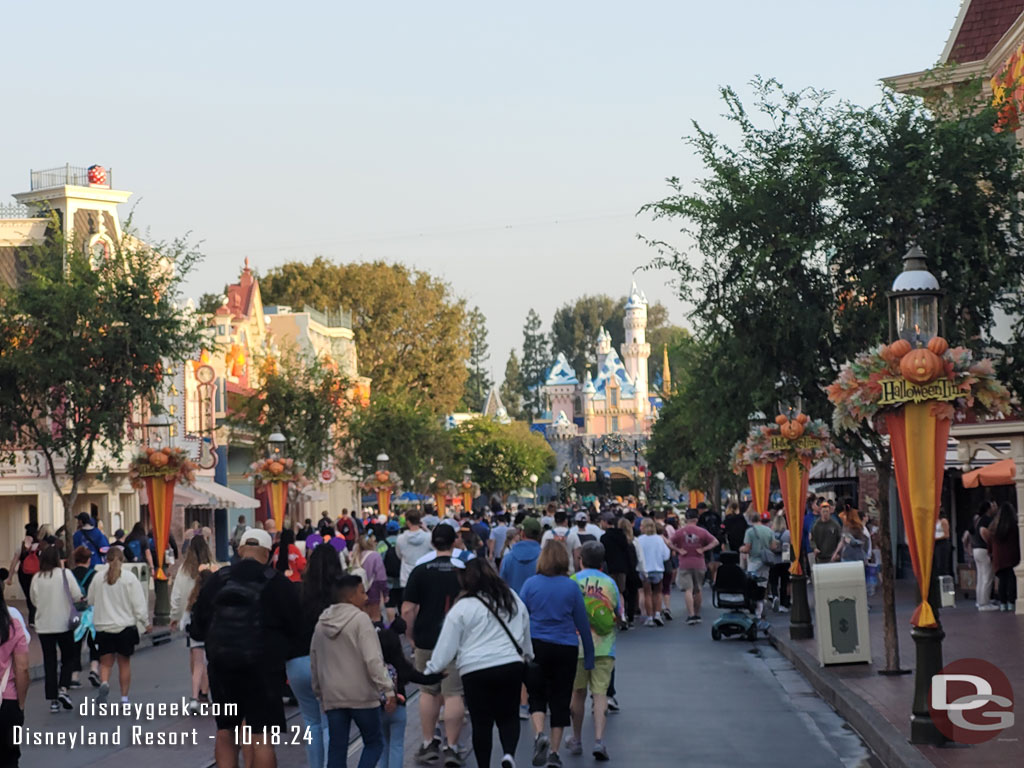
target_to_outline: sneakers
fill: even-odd
[[[578,740],[571,736],[565,743],[570,755],[575,756],[582,755],[583,750],[581,741]]]
[[[61,689],[58,694],[57,700],[64,709],[69,710],[73,709],[72,701],[67,690],[65,689]]]
[[[695,617],[694,615],[695,623],[696,624],[700,624],[702,623],[702,619],[700,615],[696,615]]]
[[[610,695],[607,700],[607,711],[609,714],[620,713],[620,706],[615,697]]]
[[[189,716],[196,716],[199,712],[199,704],[197,698],[191,698],[189,702],[184,709],[184,713]]]
[[[61,710],[61,706],[58,700],[52,700],[50,703],[50,713],[53,714],[59,713]]]
[[[993,603],[989,603],[984,605],[978,606],[978,610],[987,612],[1000,610],[1000,606]]]
[[[528,705],[520,705],[519,714],[520,720],[530,720],[530,714]]]
[[[438,762],[441,758],[441,744],[440,740],[435,738],[427,745],[421,744],[415,755],[415,759],[418,763],[425,764],[432,764]]]
[[[446,745],[443,751],[444,766],[447,768],[462,768],[465,764],[465,760],[457,750],[456,748],[451,745]]]
[[[596,741],[592,754],[596,761],[603,762],[610,760],[607,749],[603,741]]]
[[[500,764],[501,768],[515,768],[515,761],[513,756],[509,754],[505,754],[502,758]]]
[[[687,625],[693,625],[697,624],[699,620],[697,616],[692,615],[687,617],[686,621]]]
[[[540,768],[550,764],[548,760],[549,755],[548,752],[549,742],[548,737],[543,733],[536,735],[533,751],[532,765]]]
[[[81,681],[77,680],[71,680],[69,684],[69,688],[74,689],[78,689],[82,687]]]
[[[670,609],[664,608],[661,613],[664,619],[671,621],[673,618],[671,614]]]
[[[562,768],[563,764],[557,752],[552,752],[549,756],[546,764],[547,768]]]
[[[664,621],[660,612],[656,612],[653,618],[653,623],[658,627],[664,626]]]
[[[786,606],[781,606],[778,608],[778,612],[785,614],[791,613],[790,612],[790,607]]]
[[[643,626],[648,627],[652,627],[656,626],[653,618],[651,617],[646,617],[646,618],[643,623]]]
[[[88,675],[88,679],[90,683],[93,687],[100,687],[100,680],[98,672],[94,670],[90,670]]]
[[[110,688],[108,682],[101,682],[101,684],[99,685],[96,697],[97,701],[103,703],[107,702],[109,694]]]

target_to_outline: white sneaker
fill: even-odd
[[[513,756],[509,754],[505,754],[502,758],[500,762],[501,768],[516,768],[515,760]]]
[[[987,612],[992,611],[996,611],[1000,610],[1000,606],[993,603],[989,603],[984,605],[978,606],[978,610]]]
[[[653,624],[660,627],[664,625],[664,621],[662,617],[660,612],[656,612],[653,618]]]

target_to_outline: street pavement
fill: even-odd
[[[705,608],[705,624],[691,627],[678,619],[661,628],[639,628],[620,636],[617,682],[622,713],[610,717],[606,738],[613,764],[654,768],[668,765],[721,766],[735,764],[811,768],[880,766],[854,731],[820,699],[794,667],[762,639],[754,644],[739,640],[711,641],[710,622],[717,611]],[[140,722],[79,716],[78,703],[95,692],[89,685],[74,693],[76,711],[50,714],[39,683],[32,683],[26,715],[27,727],[104,733],[121,724],[121,746],[22,747],[22,767],[41,768],[59,764],[66,768],[104,764],[142,765],[148,768],[206,767],[212,763],[213,718],[158,717]],[[182,638],[167,645],[142,650],[134,657],[131,701],[141,704],[179,702],[188,692],[187,657]],[[185,745],[132,744],[132,725],[155,737],[187,732]],[[415,696],[410,703],[406,743],[406,765],[411,765],[420,732]],[[306,766],[302,744],[278,746],[279,764],[284,768]],[[563,749],[563,762],[568,766],[592,765],[590,721],[584,725],[584,756],[571,758]],[[529,724],[525,722],[516,764],[530,766],[532,739]],[[288,708],[290,726],[302,723],[295,708]],[[354,739],[350,764],[354,766],[360,743]],[[462,739],[468,750],[470,728],[466,727]],[[500,758],[495,737],[494,765]],[[110,701],[118,700],[116,685]],[[477,765],[470,755],[466,765]]]

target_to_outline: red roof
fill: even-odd
[[[991,51],[1013,23],[1024,11],[1024,0],[971,0],[948,57],[949,62],[965,63],[984,59]]]
[[[214,313],[218,315],[230,315],[234,317],[248,317],[252,310],[252,304],[256,282],[255,278],[251,271],[248,258],[246,259],[239,283],[227,285],[227,302]]]

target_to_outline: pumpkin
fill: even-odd
[[[788,416],[780,414],[775,417],[775,423],[781,426],[788,422]]]
[[[803,413],[797,414],[796,420],[800,423],[804,425],[809,421],[809,417]]]
[[[790,440],[795,440],[801,437],[804,432],[804,424],[797,420],[788,420],[785,424],[781,425],[780,429],[782,436]]]
[[[170,457],[170,456],[172,452],[172,448],[168,446],[166,446],[161,449],[161,451],[165,456]]]
[[[949,348],[948,342],[943,338],[939,336],[934,337],[928,342],[927,347],[930,351],[939,356],[942,357]]]
[[[920,348],[913,350],[902,358],[900,366],[901,373],[906,380],[919,384],[926,384],[936,379],[945,369],[941,358],[928,348]]]
[[[147,458],[151,466],[159,468],[168,465],[168,456],[161,451],[156,451]]]
[[[268,472],[274,475],[282,474],[284,470],[284,466],[280,462],[274,461],[270,462],[267,468]]]
[[[912,345],[905,339],[899,339],[888,346],[888,349],[894,360],[899,360],[912,350]]]

